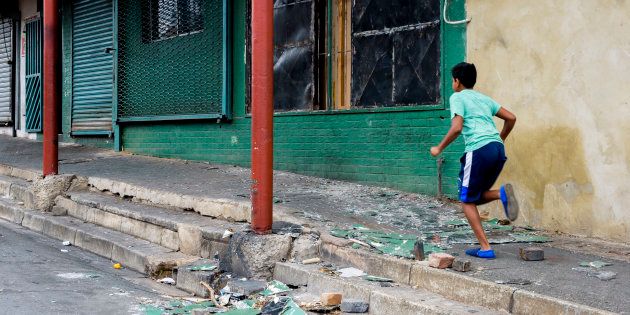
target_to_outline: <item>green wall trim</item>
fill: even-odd
[[[372,113],[404,112],[417,111],[431,111],[440,110],[444,109],[444,105],[437,105],[433,104],[431,105],[408,106],[392,107],[370,108],[360,108],[341,110],[332,110],[306,111],[300,111],[278,112],[274,113],[274,117],[289,116],[298,116],[321,115],[342,115],[349,114]],[[246,118],[251,118],[251,114],[247,113]]]
[[[231,54],[231,39],[230,41],[231,33],[231,18],[232,13],[231,2],[227,0],[223,0],[223,32],[222,36],[223,48],[223,58],[222,69],[223,73],[222,92],[222,112],[223,118],[230,120],[232,117],[232,90],[231,92],[232,71],[230,66],[232,61]]]
[[[194,115],[175,115],[157,116],[135,117],[124,117],[118,118],[118,123],[141,122],[169,121],[195,120],[202,120],[221,119],[225,117],[223,114],[198,114]]]

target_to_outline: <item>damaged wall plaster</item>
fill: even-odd
[[[509,161],[499,183],[514,182],[523,208],[518,224],[528,224],[556,231],[630,242],[630,213],[625,206],[630,203],[630,189],[627,183],[630,176],[630,127],[627,122],[630,112],[630,96],[627,92],[627,75],[630,71],[630,10],[630,1],[581,1],[579,5],[570,0],[526,2],[486,0],[482,1],[467,1],[468,15],[474,17],[467,30],[467,60],[477,65],[479,75],[477,89],[491,96],[518,115],[518,124],[506,146]],[[496,202],[486,208],[498,216],[502,210]]]

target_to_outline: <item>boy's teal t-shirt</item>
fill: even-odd
[[[473,90],[467,89],[460,92],[454,93],[450,98],[450,103],[451,119],[458,115],[463,117],[464,121],[463,129],[462,133],[464,137],[465,145],[465,152],[471,152],[491,142],[498,142],[503,143],[495,124],[493,118],[502,107],[488,96]]]

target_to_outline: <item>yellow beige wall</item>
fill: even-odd
[[[468,0],[467,11],[472,20],[467,29],[467,60],[476,64],[478,71],[477,89],[493,97],[504,106],[517,114],[518,121],[513,136],[505,143],[509,160],[500,182],[510,181],[516,185],[522,209],[518,223],[576,235],[592,236],[630,243],[630,1],[618,0],[532,0]],[[497,216],[500,209],[495,204],[485,208]]]

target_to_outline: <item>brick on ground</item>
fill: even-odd
[[[463,259],[459,258],[457,258],[453,261],[452,268],[452,269],[461,272],[467,272],[471,270],[471,262],[468,260]]]
[[[429,266],[435,268],[441,269],[445,269],[451,267],[455,258],[454,256],[444,253],[433,253],[429,255]]]
[[[523,260],[528,261],[539,261],[544,260],[544,251],[542,248],[538,247],[528,247],[524,248],[520,248],[520,256]]]
[[[321,296],[321,301],[324,306],[330,306],[337,305],[341,304],[342,300],[342,294],[337,292],[333,292],[331,293],[322,293]]]
[[[343,300],[340,307],[341,312],[346,313],[365,313],[367,312],[369,307],[369,303],[366,302],[361,300],[353,299],[343,299]]]

